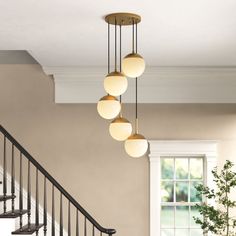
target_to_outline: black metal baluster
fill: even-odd
[[[23,181],[22,166],[22,153],[20,153],[20,186],[19,201],[20,218],[20,231],[22,231],[23,223]]]
[[[70,207],[70,203],[68,200],[68,236],[71,236],[71,218]]]
[[[3,190],[4,204],[3,209],[4,207],[4,214],[6,214],[6,204],[7,188],[7,177],[6,179],[7,172],[7,168],[6,153],[6,136],[4,136],[4,148],[3,163]]]
[[[44,176],[44,215],[43,217],[44,221],[43,219],[44,229],[44,236],[46,236],[47,230],[47,189],[46,176]]]
[[[15,204],[15,163],[14,150],[14,146],[12,143],[12,156],[11,171],[11,188],[12,204],[12,213],[14,216]]]
[[[76,208],[76,236],[79,236],[79,218],[78,211]]]
[[[55,236],[55,206],[54,191],[54,185],[52,185],[52,236]]]
[[[27,193],[28,191],[27,196],[27,207],[28,223],[28,231],[30,231],[31,225],[31,179],[30,166],[30,162],[28,159],[28,180]]]
[[[27,222],[26,226],[22,226],[23,220],[22,218],[20,220],[20,229],[11,233],[14,234],[33,234],[36,230],[37,225],[40,227],[44,225],[45,227],[45,236],[47,227],[46,224],[47,215],[46,213],[44,216],[44,224],[39,224],[39,216],[35,215],[36,220],[36,224],[32,224],[31,221],[32,214],[31,213],[31,203],[32,197],[31,190],[31,164],[36,168],[37,172],[36,182],[37,208],[39,208],[39,179],[38,172],[42,173],[45,177],[45,188],[44,197],[47,201],[46,190],[46,181],[50,181],[52,184],[52,232],[51,236],[55,236],[55,196],[54,189],[57,188],[61,194],[62,198],[66,197],[69,201],[69,204],[73,204],[76,209],[76,236],[78,236],[83,232],[83,226],[80,230],[79,219],[79,213],[83,214],[84,218],[84,235],[82,236],[87,236],[88,232],[87,225],[87,220],[92,223],[93,229],[93,236],[96,235],[96,231],[100,232],[100,235],[106,234],[110,236],[116,233],[115,229],[105,229],[95,221],[92,217],[63,187],[41,166],[14,138],[11,134],[9,134],[0,124],[0,131],[4,136],[3,164],[3,195],[0,200],[4,202],[3,209],[5,214],[11,214],[13,211],[16,216],[22,217],[26,212],[27,214]],[[12,201],[12,209],[9,213],[6,212],[7,208],[6,200],[15,197],[15,156],[14,150],[17,148],[20,152],[20,171],[19,210],[15,210],[15,201]],[[23,197],[23,174],[22,161],[24,155],[28,159],[27,168],[27,210],[24,210]],[[11,194],[13,195],[8,195],[7,177],[8,169],[7,171],[8,139],[12,146],[12,160],[11,171],[12,175],[11,188]],[[45,200],[44,212],[48,213],[47,212],[47,204]],[[61,208],[61,224],[63,221],[62,207]],[[68,219],[68,228],[70,224],[71,224],[71,219]],[[70,212],[69,217],[71,218],[71,209],[68,211]],[[73,233],[69,229],[69,234]],[[5,215],[4,218],[9,217]],[[62,199],[61,201],[61,206],[62,206]],[[36,208],[35,211],[39,211]],[[62,229],[60,233],[63,233]]]
[[[87,220],[85,216],[84,225],[84,236],[87,236]]]
[[[35,216],[36,232],[36,236],[38,236],[39,226],[39,194],[38,179],[38,169],[36,169],[36,203],[35,212]]]
[[[62,192],[60,195],[60,236],[63,236],[63,207],[62,196]]]

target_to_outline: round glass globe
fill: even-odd
[[[119,96],[123,94],[127,90],[128,84],[127,78],[126,78],[124,74],[120,72],[115,71],[110,73],[109,73],[104,80],[104,88],[107,93],[113,96]]]
[[[148,143],[144,136],[139,134],[132,134],[125,142],[125,149],[128,155],[132,157],[137,158],[143,156],[147,151],[148,147]]]
[[[109,130],[111,137],[118,141],[123,141],[125,140],[131,135],[132,131],[132,126],[130,122],[126,119],[122,117],[117,117],[119,118],[114,119],[111,123],[109,127]]]
[[[121,107],[120,103],[115,97],[110,95],[105,95],[107,96],[102,97],[99,101],[97,105],[97,110],[100,116],[105,119],[114,119],[120,113]]]
[[[145,62],[141,55],[135,53],[131,53],[124,57],[122,61],[122,69],[124,73],[127,77],[134,78],[138,77],[142,75],[145,69]]]

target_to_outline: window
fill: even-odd
[[[196,191],[195,186],[199,184],[204,183],[204,157],[161,157],[161,236],[202,236],[202,231],[195,223],[192,216],[199,216],[198,212],[196,211],[195,204],[202,202],[202,198],[198,196]]]
[[[153,141],[149,141],[150,145],[150,151],[149,155],[150,161],[150,236],[155,236],[159,235],[164,236],[198,236],[202,235],[202,232],[198,225],[195,224],[193,217],[198,215],[198,213],[194,206],[197,203],[202,201],[201,197],[197,197],[195,187],[198,183],[204,183],[211,188],[215,188],[211,170],[216,166],[217,148],[217,141]],[[214,204],[212,201],[208,203]]]

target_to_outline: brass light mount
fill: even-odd
[[[116,24],[122,26],[126,26],[130,25],[137,24],[140,22],[141,22],[141,16],[137,15],[138,14],[128,13],[113,13],[105,16],[105,21],[110,24],[114,25]]]

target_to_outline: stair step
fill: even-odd
[[[22,229],[19,229],[11,233],[14,235],[30,235],[34,233],[38,230],[44,225],[42,224],[37,225],[35,224],[30,224],[29,228],[28,225],[28,224],[24,226],[23,225]]]
[[[9,200],[15,198],[16,198],[16,196],[8,195],[4,197],[3,195],[0,195],[0,202],[4,201],[5,200]]]
[[[23,211],[17,210],[12,211],[14,212],[10,211],[9,211],[5,213],[0,214],[0,218],[15,218],[20,217],[21,213],[22,215],[27,213],[27,210],[21,210]]]

